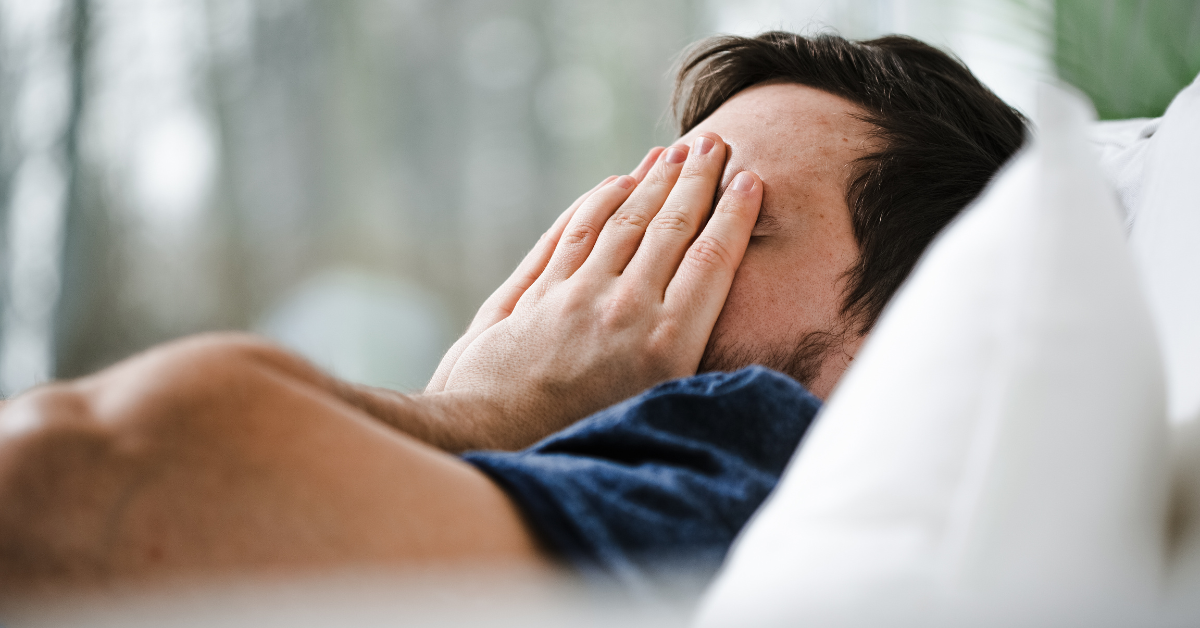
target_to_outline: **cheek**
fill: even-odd
[[[807,332],[827,328],[836,316],[840,294],[836,288],[838,272],[821,264],[813,264],[811,256],[794,255],[795,251],[803,248],[792,242],[752,244],[738,270],[721,314],[713,332],[724,345],[762,346],[766,344],[790,343]]]
[[[778,309],[780,282],[778,276],[773,279],[761,269],[765,266],[759,262],[753,250],[748,250],[743,262],[736,275],[714,330],[714,336],[720,336],[723,344],[755,345],[772,336],[773,329],[780,327],[780,322],[786,323],[786,318]]]

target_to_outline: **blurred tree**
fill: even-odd
[[[349,269],[396,281],[434,297],[450,331],[463,329],[478,306],[571,199],[607,175],[630,170],[649,147],[674,138],[666,115],[671,64],[682,48],[702,35],[702,5],[694,0],[452,0],[291,0],[71,0],[90,9],[89,33],[79,49],[84,76],[77,191],[73,194],[56,331],[55,376],[86,374],[160,341],[209,329],[254,329],[306,284],[330,269]]]
[[[1101,119],[1160,116],[1173,96],[1200,73],[1200,0],[1056,0],[1056,65],[1061,78],[1081,89],[1091,98]]]

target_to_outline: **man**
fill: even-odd
[[[695,563],[710,571],[776,480],[823,399],[834,386],[882,309],[933,236],[974,197],[1023,140],[1023,121],[949,56],[911,39],[893,37],[867,42],[769,32],[756,38],[718,37],[701,44],[683,65],[675,94],[683,135],[676,145],[651,152],[631,176],[609,178],[573,204],[483,307],[463,338],[449,351],[424,395],[404,395],[336,381],[279,348],[242,336],[205,336],[162,346],[85,379],[43,386],[7,403],[0,417],[0,585],[76,583],[367,562],[406,565],[469,561],[542,569],[560,561],[635,582],[661,564]]]

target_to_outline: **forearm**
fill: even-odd
[[[507,429],[497,417],[495,409],[485,400],[458,393],[406,394],[391,390],[360,385],[329,378],[327,389],[344,401],[389,426],[445,451],[455,453],[475,449],[494,449],[515,450],[528,446],[546,434],[529,434],[527,430]]]
[[[192,369],[198,378],[211,378],[205,373],[229,371],[266,374],[286,380],[292,386],[313,389],[358,409],[384,424],[450,453],[474,449],[518,449],[537,440],[522,440],[514,434],[506,435],[489,404],[462,392],[406,395],[395,391],[347,382],[329,375],[301,356],[259,337],[243,334],[212,334],[193,338],[168,347],[172,352],[182,348],[194,354],[205,354],[212,358]]]

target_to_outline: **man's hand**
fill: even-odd
[[[659,382],[694,373],[746,247],[762,200],[762,182],[750,171],[736,176],[705,225],[726,159],[726,145],[711,132],[696,138],[691,149],[678,145],[661,152],[640,185],[636,176],[617,177],[590,191],[564,214],[512,276],[485,304],[467,334],[449,353],[426,392],[438,392],[464,443],[443,443],[449,449],[480,447],[511,449],[524,447],[590,413],[631,396]]]
[[[533,248],[508,278],[482,305],[464,335],[458,339],[443,358],[425,390],[426,393],[441,392],[459,356],[479,335],[496,323],[510,315],[522,295],[541,274],[551,257],[566,226],[578,208],[597,190],[618,178],[615,174],[607,178],[581,196],[565,211],[559,216],[549,230],[543,233]],[[665,149],[655,146],[630,175],[639,184]]]

